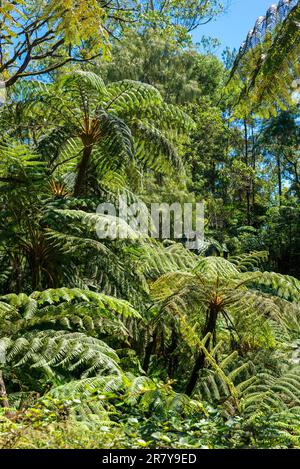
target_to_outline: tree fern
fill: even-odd
[[[46,86],[36,104],[38,110],[41,102],[47,104],[53,124],[51,129],[46,136],[42,136],[39,143],[39,150],[48,160],[49,164],[53,171],[71,161],[77,174],[74,190],[75,195],[81,195],[86,192],[88,170],[92,164],[99,168],[102,174],[108,171],[122,171],[126,163],[136,157],[148,168],[159,170],[170,168],[179,163],[179,159],[174,148],[174,132],[179,132],[187,130],[193,126],[191,119],[176,107],[165,104],[159,92],[152,86],[128,80],[109,84],[105,86],[101,78],[91,72],[81,71],[76,71],[62,79],[60,83]],[[61,152],[61,148],[65,146],[63,142],[63,135],[66,135],[65,143],[70,139],[79,139],[81,143],[81,150],[68,145],[69,153],[67,158]],[[49,158],[52,146],[56,147],[54,157]],[[69,135],[65,132],[69,129]]]
[[[295,311],[299,311],[299,283],[296,279],[271,273],[251,272],[239,272],[234,264],[222,258],[202,258],[191,272],[173,272],[165,274],[151,286],[153,298],[161,304],[162,312],[171,318],[178,313],[186,315],[189,323],[194,324],[200,336],[205,337],[209,332],[212,336],[215,344],[218,326],[226,329],[235,342],[241,346],[254,347],[264,344],[269,347],[274,346],[274,337],[272,333],[272,324],[269,319],[276,322],[282,322],[285,310],[282,302],[277,302],[276,297],[287,302]],[[194,388],[199,370],[204,365],[205,355],[201,361],[199,357],[197,368],[194,370],[193,381]]]

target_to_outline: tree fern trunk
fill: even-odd
[[[205,355],[201,352],[196,359],[190,378],[186,386],[185,393],[189,396],[191,396],[193,392],[197,382],[199,375],[199,371],[204,368],[205,360]]]
[[[157,334],[158,333],[154,332],[152,339],[148,344],[145,351],[145,355],[143,365],[143,370],[147,373],[150,363],[151,356],[156,344]]]
[[[84,195],[83,192],[86,180],[86,175],[91,155],[92,149],[92,145],[89,145],[84,147],[83,154],[81,161],[78,167],[78,171],[74,190],[74,196],[77,197],[81,195]]]
[[[185,393],[189,396],[191,396],[197,383],[199,375],[199,371],[204,368],[205,362],[205,356],[203,352],[200,352],[197,357],[190,377],[186,386]],[[214,339],[216,330],[216,325],[218,313],[213,307],[209,312],[205,326],[203,330],[203,339],[208,335],[206,334],[211,334]],[[209,346],[206,348],[209,349]]]
[[[41,269],[42,267],[41,262],[42,262],[38,255],[37,256],[35,252],[33,252],[31,256],[30,262],[32,277],[32,289],[33,291],[42,290],[42,273]]]
[[[174,376],[174,373],[176,369],[176,367],[178,363],[178,358],[176,354],[176,350],[178,345],[178,337],[177,332],[173,328],[172,333],[171,343],[167,353],[168,351],[168,375],[171,380]]]

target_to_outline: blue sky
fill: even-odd
[[[231,49],[238,49],[245,38],[249,30],[253,28],[255,22],[258,17],[264,15],[270,5],[278,3],[278,0],[229,0],[230,5],[227,12],[216,20],[200,27],[194,32],[193,37],[195,42],[199,41],[203,35],[217,38],[221,41],[221,45],[216,52],[217,55],[220,55],[227,45]]]

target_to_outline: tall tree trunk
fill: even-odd
[[[294,168],[295,182],[295,190],[299,198],[300,198],[300,179],[298,171],[298,167],[297,163],[295,163],[293,164]]]
[[[205,362],[205,354],[202,352],[200,352],[197,357],[190,377],[188,382],[186,386],[185,393],[189,396],[191,396],[197,383],[199,375],[199,371],[204,368]],[[204,339],[207,334],[211,333],[215,341],[216,325],[218,312],[213,306],[209,312],[204,329],[202,334]],[[207,346],[208,351],[210,346]]]
[[[282,187],[282,180],[281,169],[281,165],[280,154],[277,152],[276,156],[277,170],[278,185],[279,201],[279,205],[281,205]]]
[[[215,194],[216,190],[216,164],[213,160],[212,162],[211,165],[211,170],[210,185],[210,189],[213,195]]]
[[[249,181],[249,184],[247,181],[246,192],[247,212],[247,224],[251,226],[251,201],[250,203],[251,197],[251,181]],[[244,133],[245,153],[245,163],[248,167],[249,165],[249,151],[248,130],[247,121],[248,120],[244,119]]]
[[[75,184],[74,192],[74,196],[77,197],[81,195],[83,195],[83,190],[86,180],[86,175],[88,167],[90,160],[92,150],[92,146],[91,144],[89,145],[85,145],[83,152],[83,155],[80,163],[79,163],[77,176]]]
[[[251,224],[251,185],[249,184],[246,189],[247,205],[247,225],[250,226]]]
[[[256,155],[255,142],[254,131],[254,127],[252,124],[252,131],[251,129],[252,139],[252,165],[254,172],[254,179],[256,175]],[[252,207],[256,206],[255,205],[255,189],[256,191],[255,182],[255,178],[252,182]]]

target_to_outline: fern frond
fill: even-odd
[[[79,372],[82,377],[86,376],[106,373],[111,374],[119,374],[120,370],[118,363],[119,360],[117,355],[107,344],[100,340],[92,338],[80,333],[69,333],[65,331],[54,331],[49,330],[25,334],[22,338],[18,338],[7,351],[6,360],[7,364],[13,363],[15,368],[26,365],[35,368],[40,368],[52,373],[56,370],[71,372]]]
[[[260,267],[262,263],[266,262],[268,259],[269,253],[266,251],[253,251],[253,252],[241,254],[237,256],[234,256],[230,257],[230,262],[234,264],[237,268],[239,271],[244,272],[255,270],[256,270]]]

